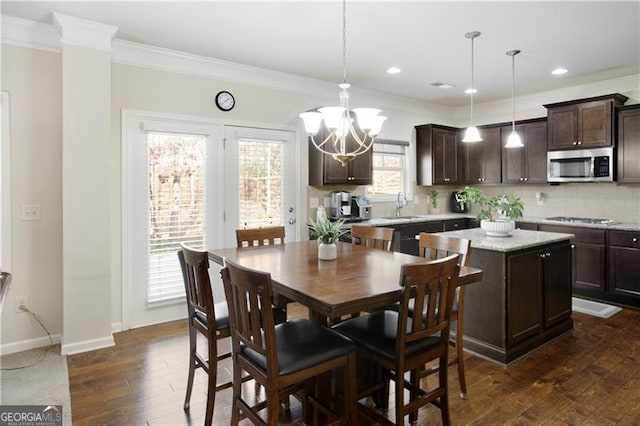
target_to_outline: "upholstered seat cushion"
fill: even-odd
[[[454,319],[457,317],[458,309],[458,297],[454,298],[454,302],[452,311],[452,315]],[[396,303],[389,305],[385,306],[385,310],[399,311],[399,304],[397,301]],[[413,317],[414,304],[414,300],[409,301],[409,315]]]
[[[214,313],[216,320],[216,326],[218,330],[229,328],[229,317],[228,306],[226,302],[214,303]],[[205,327],[207,326],[207,322],[206,313],[201,311],[195,310],[195,319],[199,322]]]
[[[368,351],[391,359],[395,359],[395,355],[398,321],[399,316],[398,312],[390,310],[374,311],[367,315],[362,316],[344,321],[334,326],[333,329],[348,337]],[[431,336],[408,344],[406,350],[405,355],[410,356],[430,349],[438,345],[440,338],[439,336]],[[407,327],[411,328],[411,319],[409,317]]]
[[[276,325],[275,330],[277,346],[278,368],[278,375],[287,375],[335,358],[356,350],[356,346],[351,340],[332,330],[304,319],[298,319]],[[240,350],[250,361],[266,371],[266,358],[248,347],[244,347]]]

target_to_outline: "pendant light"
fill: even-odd
[[[339,96],[340,106],[323,107],[316,110],[304,112],[298,115],[303,121],[310,140],[318,150],[326,154],[330,155],[344,166],[358,156],[368,151],[379,132],[386,117],[379,115],[380,110],[375,108],[361,108],[349,109],[349,91],[350,85],[346,81],[347,46],[346,41],[346,0],[342,2],[343,82],[338,85],[341,90]],[[318,142],[315,137],[318,132],[323,121],[328,131],[328,135]]]
[[[474,39],[482,34],[478,31],[473,31],[465,34],[465,37],[471,39],[471,81],[470,100],[471,98],[470,107],[470,122],[468,127],[465,131],[464,136],[461,142],[468,143],[480,142],[483,140],[480,136],[478,129],[473,124],[473,94],[475,90],[474,81]]]
[[[516,132],[515,127],[515,56],[522,52],[519,50],[513,50],[506,52],[506,55],[511,56],[512,60],[512,108],[513,112],[512,121],[512,130],[508,137],[506,144],[503,146],[506,148],[519,148],[524,146],[521,140],[520,135]]]

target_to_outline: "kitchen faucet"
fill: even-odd
[[[401,214],[401,208],[407,205],[407,199],[405,194],[401,191],[397,193],[396,212],[396,217],[399,217]]]

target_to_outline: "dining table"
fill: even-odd
[[[244,267],[270,273],[274,292],[274,303],[285,308],[287,302],[297,302],[308,307],[312,320],[329,326],[343,317],[382,308],[399,300],[401,295],[400,278],[402,264],[429,263],[429,259],[402,253],[382,250],[344,242],[336,242],[337,250],[337,260],[318,260],[318,242],[314,240],[303,241],[288,242],[284,244],[252,247],[212,249],[208,251],[210,260],[222,266],[226,258]],[[483,273],[481,269],[461,265],[458,280],[458,286],[482,282]]]

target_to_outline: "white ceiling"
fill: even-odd
[[[464,90],[470,87],[470,41],[463,35],[473,29],[483,33],[475,42],[477,103],[508,98],[511,94],[511,58],[504,53],[513,49],[523,50],[516,58],[517,93],[522,95],[569,85],[640,73],[640,1],[505,2],[365,1],[348,0],[347,7],[347,79],[353,86],[448,106],[460,106],[469,102]],[[64,2],[1,1],[1,13],[52,24],[52,11],[117,26],[118,38],[337,83],[342,81],[342,3],[337,1],[226,1],[176,2],[151,1],[129,2],[82,1]],[[550,71],[561,64],[571,71],[563,77],[551,76]],[[428,86],[435,81],[453,84],[455,88],[444,90]],[[401,74],[389,75],[384,71],[393,64],[403,69]]]

